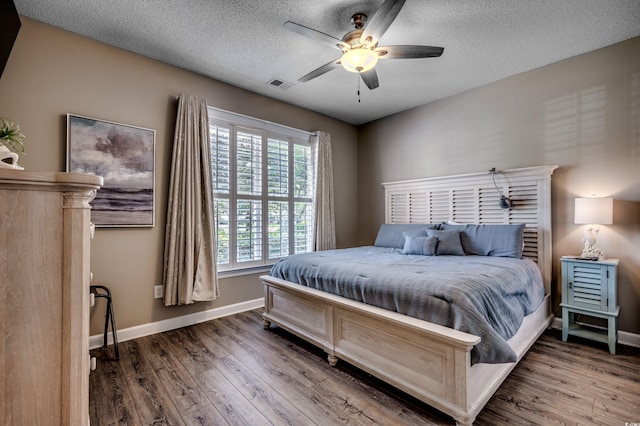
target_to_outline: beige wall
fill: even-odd
[[[163,243],[171,150],[177,104],[175,97],[182,92],[206,98],[209,105],[309,131],[324,130],[332,135],[336,188],[337,242],[340,247],[353,246],[356,240],[357,221],[357,128],[340,121],[233,87],[211,79],[57,29],[22,16],[22,27],[8,63],[0,80],[0,115],[19,123],[26,138],[27,155],[19,161],[26,168],[33,171],[65,171],[66,141],[66,112],[149,128],[156,129],[156,206],[155,227],[142,229],[98,229],[92,245],[91,265],[95,283],[103,283],[111,288],[114,296],[118,328],[125,328],[262,297],[264,293],[256,275],[221,279],[221,297],[213,303],[198,303],[189,306],[165,308],[159,300],[153,300],[153,286],[162,283]],[[99,333],[104,311],[96,309],[92,313],[92,334]]]
[[[580,254],[582,226],[573,224],[574,198],[594,194],[614,197],[614,225],[601,227],[597,243],[610,258],[620,258],[618,291],[621,310],[619,321],[621,330],[640,333],[640,37],[625,42],[559,62],[371,123],[360,128],[358,156],[359,168],[359,244],[371,244],[379,225],[384,222],[384,203],[382,182],[490,170],[554,164],[561,166],[552,177],[554,283],[556,287],[554,298],[555,311],[559,316],[559,256]]]
[[[119,329],[262,297],[262,289],[255,275],[221,280],[222,297],[215,302],[168,308],[152,298],[153,286],[162,282],[163,235],[172,139],[176,107],[175,96],[182,92],[206,98],[210,105],[309,131],[320,129],[332,134],[334,163],[338,246],[343,247],[372,243],[379,224],[385,221],[382,182],[424,177],[546,164],[560,165],[553,177],[554,282],[558,282],[559,255],[579,253],[581,227],[572,223],[574,197],[595,194],[615,197],[614,225],[602,227],[598,244],[611,257],[620,258],[619,296],[621,308],[620,329],[640,334],[640,73],[640,39],[635,39],[528,72],[362,126],[358,131],[354,126],[252,93],[24,18],[23,25],[0,83],[0,114],[21,124],[29,153],[19,161],[30,171],[65,170],[67,112],[156,129],[156,227],[144,229],[99,229],[93,244],[92,269],[96,280],[113,289]],[[103,312],[93,312],[92,333],[99,333]],[[553,303],[559,303],[559,292],[556,286]]]

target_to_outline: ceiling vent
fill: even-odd
[[[285,90],[290,88],[291,86],[292,88],[292,84],[283,80],[276,78],[274,78],[266,83],[274,87]]]

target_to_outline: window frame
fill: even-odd
[[[215,126],[229,129],[229,194],[219,193],[214,182],[214,200],[228,199],[229,211],[229,231],[228,264],[218,263],[218,270],[222,272],[238,272],[269,267],[285,256],[270,258],[269,245],[269,206],[271,202],[286,202],[288,215],[288,255],[296,252],[296,222],[295,211],[297,203],[306,203],[312,212],[314,179],[313,166],[313,157],[310,139],[311,133],[233,113],[209,107],[209,125],[212,130]],[[239,130],[261,137],[261,195],[238,194],[237,151],[237,134]],[[260,259],[248,261],[238,261],[238,217],[237,210],[238,200],[259,200],[261,204],[261,254]],[[286,196],[269,194],[269,184],[268,151],[270,139],[287,143],[288,190]],[[308,197],[295,197],[295,148],[297,144],[308,149]],[[308,229],[305,233],[308,251],[313,251],[313,217],[311,212]],[[216,234],[219,229],[216,223]]]

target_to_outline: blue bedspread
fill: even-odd
[[[479,336],[482,340],[471,352],[472,363],[499,363],[516,361],[516,355],[506,342],[519,328],[525,316],[532,312],[542,303],[545,291],[541,275],[535,263],[528,259],[476,256],[433,256],[403,255],[399,249],[382,247],[367,246],[347,249],[323,251],[292,256],[282,259],[272,267],[270,275],[275,277],[442,325]]]

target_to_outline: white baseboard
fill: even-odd
[[[239,313],[259,308],[264,306],[264,298],[262,298],[212,309],[165,320],[150,323],[123,329],[117,329],[117,333],[118,341],[121,342],[183,327]],[[95,335],[89,337],[89,345],[90,349],[100,348],[103,344],[103,334]],[[111,331],[108,334],[108,343],[110,346],[113,342]]]
[[[640,348],[640,334],[633,333],[624,331],[618,331],[618,343],[628,346]],[[552,324],[552,328],[558,329],[562,329],[562,317],[555,317]]]

